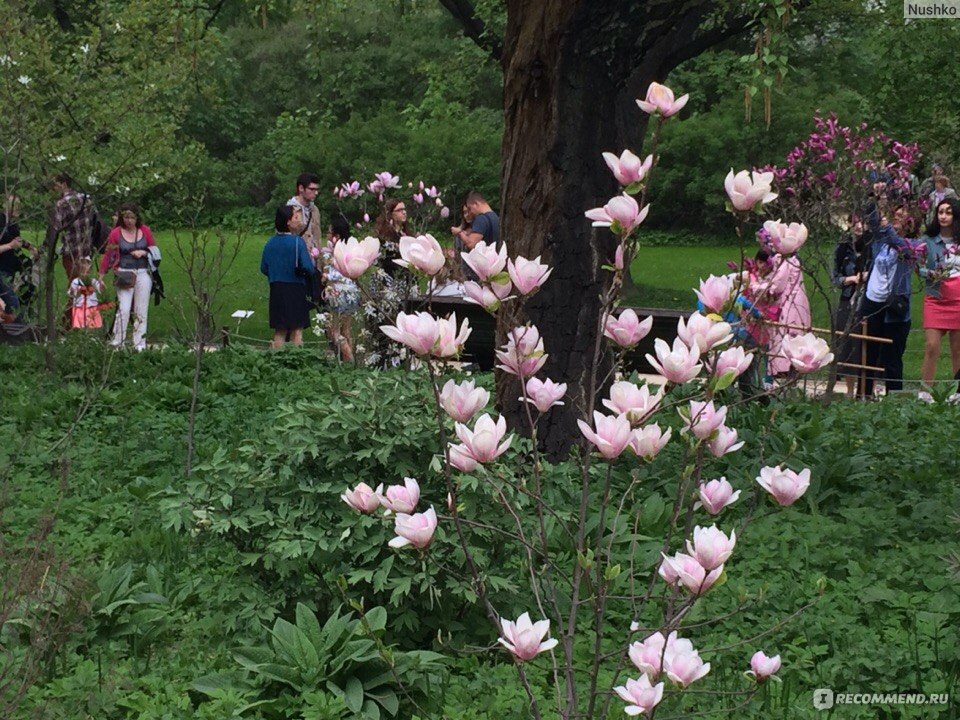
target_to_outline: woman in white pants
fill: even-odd
[[[149,227],[142,223],[139,209],[135,204],[129,203],[121,206],[118,212],[117,223],[108,237],[101,267],[101,277],[110,269],[114,271],[117,290],[117,310],[110,345],[119,348],[124,344],[132,310],[133,324],[133,346],[136,351],[142,351],[146,346],[147,317],[152,286],[152,277],[149,267],[149,248],[156,245]]]

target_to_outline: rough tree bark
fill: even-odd
[[[683,2],[672,0],[507,0],[508,22],[503,44],[504,128],[502,151],[501,233],[511,256],[541,257],[554,268],[549,282],[530,300],[499,318],[497,340],[502,345],[509,330],[528,321],[539,328],[549,356],[542,375],[568,384],[569,399],[564,407],[554,408],[539,427],[544,450],[552,459],[562,458],[580,436],[575,420],[583,415],[594,370],[594,351],[601,293],[611,274],[600,267],[612,263],[616,243],[607,230],[593,230],[583,211],[604,204],[618,189],[601,156],[602,151],[620,152],[627,147],[640,154],[648,119],[634,104],[652,81],[663,81],[671,69],[721,41],[743,31],[752,22],[748,15],[732,15],[704,30],[704,21],[717,4],[703,0]],[[513,427],[522,427],[517,378],[497,373],[497,405]],[[443,3],[477,36],[475,17],[467,25],[461,1],[458,13],[447,2]],[[611,358],[601,356],[597,377],[601,377]]]

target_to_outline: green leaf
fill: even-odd
[[[357,677],[351,676],[347,681],[344,694],[344,700],[348,709],[357,714],[363,708],[364,693],[363,685]]]
[[[382,607],[378,606],[373,608],[366,613],[365,617],[371,631],[378,632],[385,629],[387,620],[387,611]]]

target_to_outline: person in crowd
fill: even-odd
[[[150,249],[157,246],[149,227],[142,222],[142,213],[135,203],[125,203],[119,207],[117,223],[108,236],[100,266],[100,279],[109,271],[113,271],[117,294],[117,309],[110,344],[117,349],[124,345],[132,308],[133,322],[133,347],[138,353],[146,348],[147,317],[153,281],[150,266]]]
[[[850,231],[837,245],[831,277],[833,283],[840,291],[834,321],[834,330],[844,334],[837,336],[835,355],[838,365],[837,374],[844,378],[848,396],[854,396],[859,371],[849,366],[861,364],[862,347],[860,341],[849,335],[860,334],[862,318],[859,309],[863,286],[867,279],[866,271],[867,251],[871,241],[871,235],[864,227],[862,219],[854,215],[850,220]]]
[[[407,211],[404,201],[396,198],[387,198],[384,203],[380,214],[375,222],[375,232],[381,243],[382,269],[390,278],[397,278],[400,267],[393,261],[400,259],[399,248],[400,237],[412,235],[407,219]]]
[[[960,239],[960,201],[954,198],[945,198],[935,208],[935,218],[926,228],[925,244],[927,249],[925,263],[918,271],[925,281],[923,312],[923,323],[925,339],[924,354],[921,376],[925,385],[929,388],[933,381],[944,335],[948,335],[954,376],[960,373],[960,259],[958,243]],[[922,390],[921,399],[932,400],[928,390]]]
[[[454,236],[455,243],[459,242],[461,246],[467,250],[471,250],[481,240],[491,247],[498,244],[500,239],[499,226],[499,218],[482,195],[476,191],[470,191],[465,196],[463,205],[469,213],[469,226],[460,227],[455,233],[455,228],[450,228]]]
[[[267,276],[269,284],[269,325],[275,331],[271,345],[275,349],[282,347],[288,338],[295,345],[303,345],[303,329],[309,324],[308,281],[312,282],[311,274],[317,271],[304,239],[296,232],[304,226],[299,207],[295,205],[285,205],[277,209],[275,220],[276,234],[269,238],[263,249],[260,267],[261,272]]]
[[[71,282],[68,288],[67,293],[72,303],[72,310],[70,328],[75,329],[97,329],[102,327],[101,307],[98,294],[104,291],[104,283],[99,278],[91,274],[92,260],[88,257],[80,259],[77,266],[78,274]]]
[[[957,199],[957,193],[950,185],[950,178],[942,174],[935,178],[934,190],[928,196],[929,203],[926,218],[926,223],[928,226],[935,224],[937,208],[944,199]]]
[[[944,169],[942,165],[938,163],[934,163],[931,168],[931,175],[926,178],[920,185],[919,191],[918,193],[920,198],[928,197],[930,193],[934,191],[937,177],[944,174]]]
[[[350,235],[350,225],[344,216],[338,215],[332,219],[328,234],[327,245],[322,249],[321,261],[324,283],[323,295],[330,313],[326,335],[334,347],[339,358],[346,362],[353,362],[354,357],[353,350],[352,327],[353,316],[359,308],[360,300],[360,292],[356,282],[342,275],[333,265],[332,260],[333,249],[337,242],[348,239]]]
[[[911,325],[910,304],[911,282],[911,246],[907,238],[916,231],[916,226],[908,207],[901,205],[889,212],[881,189],[876,192],[881,204],[870,209],[867,215],[869,228],[873,237],[869,274],[861,307],[862,316],[867,320],[867,332],[868,336],[889,339],[890,343],[867,342],[867,366],[882,367],[887,394],[903,389],[903,357]],[[873,396],[875,373],[869,372],[865,389],[866,398]]]
[[[20,213],[20,205],[18,197],[12,194],[7,197],[4,213],[0,213],[0,298],[4,302],[7,314],[19,320],[24,299],[19,288],[25,284],[24,273],[27,266],[23,252],[34,253],[35,249],[21,237],[20,229],[17,221]]]
[[[791,370],[790,360],[781,351],[782,342],[788,337],[807,333],[811,326],[811,314],[809,302],[804,285],[802,264],[797,254],[788,255],[774,254],[770,258],[770,273],[759,285],[759,295],[757,301],[760,309],[769,304],[778,308],[778,319],[770,334],[770,350],[768,368],[769,374],[774,377],[785,375]],[[764,316],[770,317],[765,311]]]
[[[461,208],[461,221],[459,225],[451,226],[450,230],[453,237],[454,247],[454,251],[459,262],[460,271],[466,280],[475,282],[479,279],[476,273],[463,261],[462,256],[468,249],[465,244],[463,237],[466,236],[471,237],[473,215],[468,205],[464,203]]]
[[[300,174],[296,180],[296,194],[288,200],[287,205],[299,207],[301,214],[302,227],[298,231],[306,244],[312,257],[317,258],[323,242],[319,211],[315,204],[315,200],[319,191],[319,176],[310,172]]]
[[[77,275],[77,265],[80,259],[92,256],[94,242],[99,242],[98,232],[99,218],[93,199],[89,195],[79,192],[73,188],[74,181],[67,173],[60,173],[52,180],[52,189],[58,196],[53,208],[48,226],[48,242],[52,243],[58,234],[61,240],[61,255],[68,282],[72,281]]]

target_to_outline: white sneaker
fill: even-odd
[[[919,400],[930,404],[934,403],[934,399],[930,393],[926,391],[919,391],[917,396]]]

